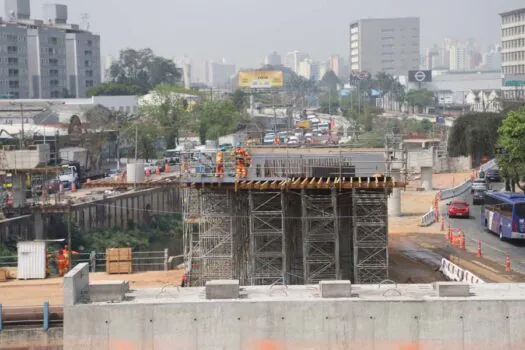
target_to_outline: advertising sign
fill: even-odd
[[[239,87],[244,88],[250,88],[254,89],[265,88],[278,88],[283,87],[283,75],[282,71],[256,70],[258,71],[243,71],[239,72]]]
[[[409,82],[421,83],[426,82],[431,82],[432,80],[432,71],[430,70],[413,70],[408,72],[408,78]]]

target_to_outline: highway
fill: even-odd
[[[476,253],[478,241],[482,242],[482,256],[499,264],[504,265],[507,254],[511,258],[512,270],[525,274],[525,241],[500,241],[499,237],[495,234],[485,230],[480,219],[482,205],[472,205],[472,197],[469,191],[456,199],[464,199],[470,203],[470,219],[456,218],[446,218],[446,229],[450,221],[451,228],[456,228],[460,229],[464,232],[466,239],[466,248],[468,252]],[[446,204],[449,200],[442,202],[440,209],[442,214],[447,215]],[[493,183],[492,189],[498,191],[504,188],[502,183]],[[481,265],[490,270],[495,269]]]

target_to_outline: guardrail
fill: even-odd
[[[441,200],[453,198],[458,196],[461,195],[472,188],[472,180],[468,180],[458,186],[455,187],[450,189],[440,190],[439,195]]]
[[[471,284],[477,284],[486,283],[483,280],[469,271],[461,268],[444,257],[441,261],[440,271],[450,280]]]
[[[434,208],[431,208],[426,214],[421,217],[421,222],[420,226],[426,227],[431,225],[436,222],[436,212]]]

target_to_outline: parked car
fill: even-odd
[[[490,169],[486,171],[485,177],[488,181],[493,182],[501,182],[501,178],[499,170],[495,169]]]
[[[474,180],[472,184],[471,193],[474,193],[474,191],[479,190],[486,191],[490,189],[489,187],[490,187],[487,179],[485,178],[479,178],[475,180]]]
[[[466,201],[462,200],[454,200],[454,201],[447,203],[448,209],[448,215],[450,218],[455,217],[460,217],[469,218],[470,216],[470,209],[469,205]]]
[[[482,190],[475,190],[472,195],[473,201],[473,205],[483,205],[486,191]]]

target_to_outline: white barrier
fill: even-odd
[[[440,196],[441,200],[453,198],[461,195],[466,192],[470,190],[472,186],[472,180],[468,180],[466,181],[460,185],[450,189],[447,189],[440,191]]]
[[[485,172],[493,168],[497,165],[495,159],[493,159],[489,161],[488,162],[483,164],[479,167],[479,171],[481,171]]]
[[[485,282],[477,276],[473,274],[469,271],[461,268],[453,263],[447,259],[443,258],[441,262],[440,270],[449,280],[471,284],[480,284]]]
[[[431,208],[426,214],[421,217],[421,222],[420,226],[426,227],[432,225],[435,221],[436,223],[436,217],[434,208]]]

